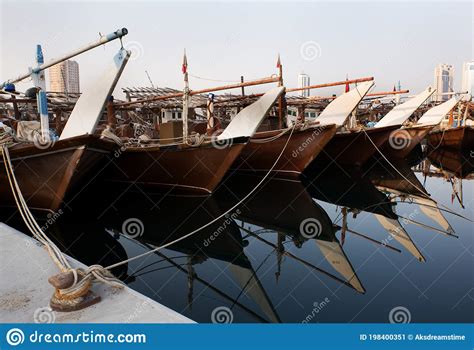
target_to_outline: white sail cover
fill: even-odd
[[[454,230],[449,223],[442,213],[438,206],[437,202],[429,198],[424,198],[416,196],[411,197],[415,203],[419,204],[421,210],[426,216],[430,218],[434,221],[446,231],[450,234],[455,234]]]
[[[393,237],[395,239],[406,249],[421,262],[425,262],[425,258],[416,246],[408,234],[398,220],[388,218],[379,214],[374,214],[376,218],[381,224]]]
[[[416,96],[401,104],[395,107],[380,120],[375,126],[377,128],[396,125],[401,125],[434,93],[435,89],[429,87],[426,90]]]
[[[325,258],[337,272],[341,274],[352,287],[361,293],[365,293],[365,289],[362,284],[357,275],[351,264],[345,254],[339,242],[335,241],[331,242],[320,240],[315,240],[315,241]]]
[[[371,81],[359,84],[353,89],[348,92],[343,94],[332,101],[322,112],[316,119],[322,125],[327,125],[334,124],[338,127],[342,126],[352,112],[357,106],[375,83]]]
[[[283,87],[276,87],[266,93],[257,101],[240,111],[232,120],[223,132],[217,138],[217,140],[223,140],[238,137],[252,137],[270,110],[273,105],[283,92],[285,88]]]
[[[256,272],[251,269],[242,267],[235,264],[230,264],[229,268],[232,272],[236,278],[239,284],[242,288],[245,295],[247,295],[257,304],[267,317],[270,322],[275,323],[280,323],[281,321],[272,304],[262,285],[256,276]]]
[[[438,125],[442,121],[446,114],[450,112],[456,105],[459,101],[454,97],[449,100],[441,104],[430,109],[425,113],[423,115],[418,121],[416,125],[434,125],[432,126]]]
[[[88,87],[80,96],[60,136],[60,140],[93,133],[101,116],[106,106],[107,100],[112,93],[130,56],[130,52],[122,48],[114,57],[113,62],[105,69],[103,74]]]

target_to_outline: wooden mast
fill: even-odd
[[[283,105],[284,101],[284,97],[283,95],[279,97],[278,110],[278,128],[280,129],[282,128],[283,116],[283,112],[284,110]],[[279,77],[278,86],[283,86],[283,74],[281,61],[280,56],[280,54],[278,54],[277,65],[278,70],[279,68]]]
[[[186,51],[184,51],[183,62],[182,67],[182,71],[184,75],[184,80],[183,103],[182,120],[183,124],[183,143],[187,143],[188,137],[188,122],[189,100],[189,94],[190,94],[188,77],[187,66],[187,62]]]

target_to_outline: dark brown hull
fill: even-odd
[[[436,148],[440,147],[453,149],[461,151],[465,151],[469,152],[474,150],[474,128],[467,126],[458,127],[444,130],[437,130],[433,132],[428,135],[429,146],[432,148]]]
[[[428,158],[431,163],[436,167],[443,170],[451,173],[460,178],[471,178],[474,173],[474,159],[470,152],[461,152],[458,150],[447,148],[440,147],[435,150],[428,150]]]
[[[23,195],[29,207],[35,209],[57,211],[63,203],[64,199],[82,184],[86,184],[94,169],[116,145],[112,142],[101,139],[95,136],[81,136],[58,142],[46,149],[41,149],[32,144],[21,144],[8,148],[15,175]],[[15,207],[15,203],[5,170],[3,159],[0,159],[0,206]]]
[[[399,126],[387,126],[389,127],[365,129],[365,133],[363,130],[344,133],[337,133],[326,146],[316,160],[317,164],[326,164],[335,163],[345,165],[360,167],[370,159],[377,151],[373,144],[374,144],[379,148],[387,141],[392,131],[399,128]]]
[[[336,133],[336,128],[333,124],[328,126],[314,127],[303,130],[295,129],[280,159],[273,168],[273,172],[280,176],[289,177],[298,177],[317,156]],[[239,171],[263,173],[267,173],[272,167],[287,143],[289,137],[291,132],[288,132],[282,136],[269,142],[263,143],[258,143],[258,141],[276,136],[282,132],[282,130],[273,130],[256,133],[245,147],[232,168]]]
[[[116,182],[132,183],[148,187],[160,188],[185,193],[209,194],[213,192],[244,147],[248,138],[234,139],[231,145],[217,148],[209,142],[198,147],[191,147],[182,145],[156,146],[144,148],[138,147],[130,147],[119,155],[109,167],[105,179]]]
[[[390,135],[389,140],[382,145],[381,150],[384,155],[389,158],[393,158],[402,159],[406,158],[412,151],[429,133],[433,128],[433,126],[429,126],[419,127],[413,126],[415,127],[408,127],[396,130],[393,131]]]

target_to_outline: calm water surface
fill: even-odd
[[[427,174],[425,161],[412,168],[407,164],[396,164],[397,170],[381,162],[374,162],[362,170],[342,168],[336,165],[311,169],[301,182],[269,178],[243,204],[223,215],[250,192],[262,179],[247,175],[230,175],[213,196],[201,197],[154,193],[135,186],[125,187],[99,183],[91,186],[66,208],[58,220],[47,228],[64,250],[87,264],[99,263],[105,266],[137,255],[178,238],[214,220],[212,224],[185,240],[114,270],[130,287],[198,322],[211,322],[217,317],[228,317],[237,322],[389,322],[391,310],[402,310],[401,317],[409,317],[412,322],[474,322],[474,290],[473,253],[474,183],[469,178],[474,158],[466,156],[453,159],[464,167],[455,174],[451,171],[440,172],[432,165]],[[430,160],[439,167],[452,170],[453,157],[442,156]],[[14,219],[7,217],[4,221],[25,231]]]

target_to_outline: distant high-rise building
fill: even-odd
[[[80,93],[79,72],[79,66],[77,62],[71,60],[67,60],[60,63],[49,68],[50,87],[50,91],[54,92],[71,93]]]
[[[463,64],[462,77],[462,91],[465,92],[467,91],[473,98],[474,96],[474,61],[469,61],[471,62],[466,62]]]
[[[444,64],[440,64],[436,66],[434,73],[434,87],[436,91],[433,98],[434,100],[439,102],[448,100],[451,96],[446,93],[453,92],[453,86],[454,68],[452,65]]]
[[[306,74],[302,73],[298,75],[298,87],[301,88],[305,87],[310,86],[310,77]],[[307,90],[302,90],[301,92],[301,96],[304,97],[309,97],[310,95],[310,91],[309,89]]]

